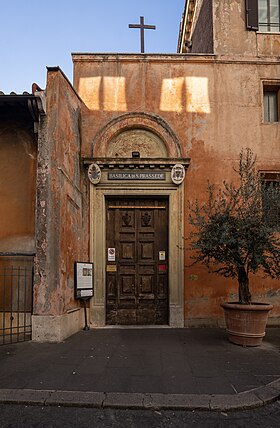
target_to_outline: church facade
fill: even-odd
[[[205,267],[191,265],[188,236],[190,230],[188,202],[205,200],[208,180],[220,186],[224,179],[232,181],[242,148],[250,147],[257,156],[257,168],[268,181],[279,180],[280,166],[280,134],[279,121],[280,65],[279,61],[280,43],[279,13],[263,9],[263,2],[239,0],[187,0],[181,24],[177,54],[72,54],[74,66],[73,86],[58,67],[48,68],[46,89],[34,91],[34,99],[38,104],[36,166],[36,182],[30,204],[34,203],[34,229],[28,232],[34,243],[34,273],[32,323],[32,339],[39,341],[59,341],[83,327],[83,306],[75,297],[75,262],[93,263],[94,295],[87,303],[89,322],[92,327],[124,325],[167,325],[171,327],[208,326],[223,325],[222,301],[236,298],[237,288],[233,280],[210,274]],[[274,305],[269,323],[280,324],[279,280],[264,279],[261,275],[251,279],[255,300],[264,300]],[[2,254],[8,250],[2,238],[0,242]],[[17,247],[12,235],[9,251]]]

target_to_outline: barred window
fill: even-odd
[[[271,172],[261,173],[262,187],[262,199],[263,217],[267,224],[275,229],[275,230],[280,231],[280,171],[278,172]]]
[[[258,0],[258,5],[259,27],[259,31],[268,32],[280,32],[280,0]]]
[[[273,87],[267,87],[264,87],[263,99],[264,115],[264,121],[267,122],[278,122],[279,120],[279,89],[277,89]]]
[[[280,80],[268,80],[262,82],[263,88],[263,121],[267,123],[279,123],[280,119]]]
[[[248,30],[258,31],[263,32],[280,32],[280,0],[245,0],[246,8],[246,25]]]

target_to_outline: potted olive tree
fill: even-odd
[[[225,313],[225,318],[229,340],[234,343],[245,346],[255,346],[260,344],[264,335],[268,312],[272,309],[272,305],[264,303],[255,303],[252,299],[249,280],[251,275],[258,271],[262,274],[274,278],[280,278],[280,243],[279,236],[280,214],[280,192],[279,183],[265,185],[256,169],[256,158],[250,149],[240,151],[239,166],[235,171],[238,175],[237,184],[224,181],[222,188],[216,189],[213,184],[208,183],[208,199],[203,205],[197,201],[190,205],[190,222],[194,227],[191,236],[191,249],[195,250],[193,258],[195,263],[199,262],[207,266],[211,271],[226,277],[236,278],[238,285],[238,302],[222,303]]]

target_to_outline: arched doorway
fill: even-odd
[[[98,180],[90,185],[90,194],[91,258],[95,266],[95,293],[91,306],[91,321],[95,326],[112,325],[149,325],[167,324],[173,327],[182,327],[184,323],[183,253],[182,248],[184,232],[183,228],[184,182],[177,184],[172,180],[172,172],[175,165],[179,163],[184,170],[188,167],[189,159],[181,158],[180,147],[174,133],[162,119],[144,114],[135,113],[121,116],[108,124],[96,137],[93,146],[93,157],[85,160],[85,164],[93,164],[100,172]]]

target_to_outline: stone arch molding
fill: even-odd
[[[181,158],[181,149],[179,141],[176,135],[167,122],[161,117],[157,115],[144,113],[134,112],[136,113],[127,113],[119,116],[110,121],[96,136],[93,142],[92,149],[92,156],[104,158],[122,158],[131,157],[131,151],[139,151],[141,157],[152,158]]]

